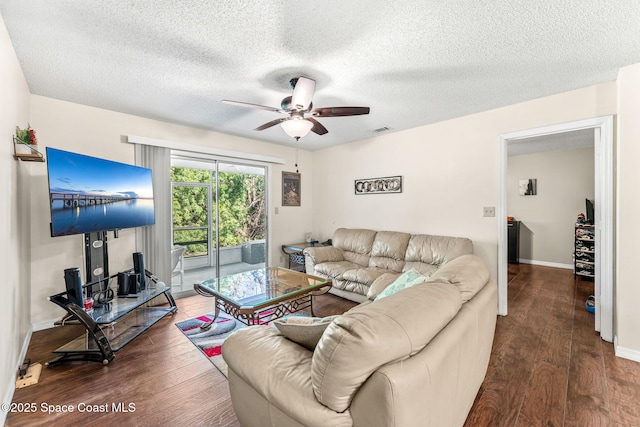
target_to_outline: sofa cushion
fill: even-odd
[[[380,268],[397,272],[401,272],[405,263],[404,259],[408,243],[411,235],[406,233],[387,231],[378,231],[372,246],[371,255],[368,266]]]
[[[461,295],[463,302],[470,300],[490,279],[490,273],[482,259],[475,255],[465,255],[451,261],[444,265],[427,280],[430,282],[438,281],[450,283],[456,287]]]
[[[331,322],[336,316],[330,316],[322,318],[301,316],[290,316],[285,318],[274,320],[272,323],[286,338],[303,346],[308,349],[313,351],[325,330]]]
[[[467,238],[425,235],[413,235],[410,239],[405,257],[405,261],[410,262],[422,262],[435,265],[440,265],[456,258],[462,255],[473,253],[473,245],[471,240]]]
[[[325,331],[312,356],[311,377],[314,394],[321,403],[337,412],[345,411],[350,405],[353,396],[369,375],[382,365],[409,357],[424,348],[435,335],[454,317],[461,307],[461,297],[457,289],[451,284],[438,282],[429,283],[425,282],[377,301],[358,306],[333,321]]]
[[[377,268],[369,267],[364,268],[359,268],[351,269],[344,271],[340,278],[345,280],[364,284],[369,286],[379,277],[389,271]]]
[[[343,275],[346,271],[352,270],[356,270],[362,266],[349,261],[340,261],[336,262],[327,262],[315,265],[315,272],[319,273],[327,277],[335,279],[342,279]]]
[[[332,246],[343,251],[343,256],[345,260],[364,266],[368,266],[369,262],[370,254],[377,231],[362,229],[354,229],[338,228],[335,232],[332,238]]]
[[[341,288],[339,281],[347,282],[351,282],[362,285],[360,290],[364,290],[364,295],[366,295],[368,287],[380,276],[388,272],[387,270],[362,266],[358,264],[347,261],[342,261],[338,262],[327,262],[316,265],[313,273],[323,277],[332,278],[334,287]]]
[[[352,300],[356,302],[361,302],[366,300],[366,296],[368,291],[369,285],[366,285],[359,282],[350,281],[346,280],[334,280],[331,282],[335,285],[329,291],[339,296],[344,297],[347,295],[350,295]],[[347,292],[348,294],[338,292],[341,290]],[[356,298],[353,297],[354,294]]]
[[[413,269],[401,274],[398,278],[387,287],[378,294],[374,299],[376,301],[382,298],[387,297],[399,291],[410,287],[419,283],[425,282],[428,278],[420,274],[414,269]]]

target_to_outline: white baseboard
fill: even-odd
[[[566,264],[549,262],[543,261],[524,259],[519,259],[519,262],[525,264],[537,265],[550,267],[566,269],[570,269],[573,270],[574,266],[573,264]]]
[[[17,363],[13,372],[17,374],[18,370],[24,361],[26,357],[27,352],[30,342],[33,330],[32,327],[27,333],[25,337]],[[7,389],[7,392],[3,399],[2,403],[4,407],[11,404],[15,390],[16,380],[15,375],[10,382],[10,383]],[[0,425],[4,425],[6,420],[7,411],[0,411]]]
[[[56,325],[53,324],[60,319],[54,319],[52,320],[48,320],[32,324],[32,328],[33,332],[34,332],[47,329],[52,328]]]
[[[614,352],[616,356],[637,362],[640,362],[640,351],[628,349],[617,345],[617,335],[614,339]]]

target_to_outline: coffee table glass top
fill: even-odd
[[[268,267],[239,273],[214,279],[205,280],[199,284],[201,288],[238,306],[247,308],[259,306],[279,301],[284,297],[293,297],[297,294],[303,294],[325,287],[331,283],[330,279],[326,279],[279,267]]]

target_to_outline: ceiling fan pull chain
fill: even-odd
[[[295,161],[296,173],[299,173],[298,166],[298,150],[299,150],[297,146],[296,149],[296,157]]]

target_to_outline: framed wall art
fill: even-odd
[[[282,206],[301,206],[301,174],[292,172],[286,172],[282,171]]]
[[[524,196],[537,195],[537,179],[523,179],[519,181],[519,195]]]
[[[355,180],[355,195],[372,194],[402,193],[402,176],[390,176],[392,177],[387,177],[363,179],[359,179]]]

